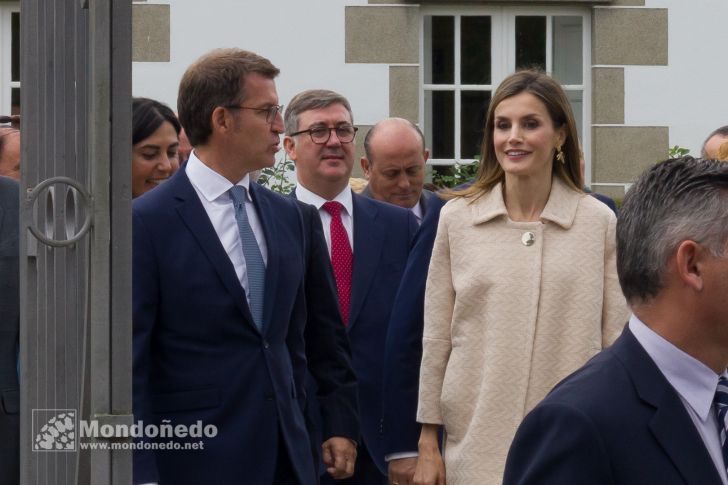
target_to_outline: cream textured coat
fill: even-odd
[[[538,222],[513,222],[508,219],[500,184],[473,203],[458,197],[443,207],[428,273],[418,415],[418,422],[444,425],[446,431],[445,460],[448,485],[475,485],[500,484],[508,448],[523,417],[561,380],[618,337],[629,316],[618,281],[616,270],[615,237],[616,218],[611,210],[592,197],[571,190],[555,176],[550,196]]]

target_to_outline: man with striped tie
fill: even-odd
[[[728,164],[685,157],[661,162],[644,173],[626,195],[617,226],[617,263],[620,282],[633,313],[620,339],[564,380],[523,420],[510,449],[504,479],[506,485],[547,484],[659,484],[728,485],[727,469],[726,416],[728,405],[728,304]]]

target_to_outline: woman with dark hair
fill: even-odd
[[[568,99],[560,85],[541,71],[520,71],[506,78],[497,89],[488,108],[478,175],[472,186],[454,193],[442,210],[428,274],[418,413],[418,421],[423,423],[414,484],[472,484],[500,484],[509,447],[520,421],[556,384],[617,337],[628,317],[626,302],[621,293],[616,272],[615,215],[605,205],[583,193],[577,132]],[[437,446],[439,426],[445,427],[444,461]]]
[[[167,106],[155,100],[144,98],[133,98],[132,144],[132,197],[136,198],[160,184],[172,175],[179,167],[178,149],[181,126],[173,111]]]

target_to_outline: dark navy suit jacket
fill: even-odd
[[[660,484],[720,485],[722,482],[701,438],[678,395],[627,327],[615,343],[592,359],[583,367],[560,383],[525,419],[518,430],[508,456],[505,472],[504,485],[582,485],[629,485]]]
[[[310,207],[251,183],[250,193],[261,220],[268,250],[263,328],[260,332],[253,322],[242,286],[184,169],[171,179],[133,202],[133,226],[134,410],[136,419],[149,423],[167,419],[173,423],[194,424],[197,420],[217,426],[218,436],[205,439],[204,450],[185,451],[135,452],[134,463],[135,483],[154,481],[179,484],[201,484],[272,483],[279,449],[286,449],[299,483],[307,485],[316,481],[303,414],[306,352],[319,356],[314,366],[325,384],[320,391],[324,410],[339,409],[330,417],[331,427],[346,426],[347,410],[356,399],[356,386],[347,353],[348,346],[337,309],[335,291],[318,213]],[[307,306],[308,291],[317,292],[318,304]],[[307,327],[313,319],[320,325]]]
[[[416,422],[420,365],[422,354],[422,340],[424,324],[424,303],[427,274],[441,209],[445,202],[433,193],[428,202],[426,211],[412,247],[391,314],[387,338],[384,364],[386,371],[384,375],[383,394],[383,448],[385,455],[396,453],[417,451],[420,432],[420,424]]]
[[[19,190],[17,182],[9,178],[0,176],[0,484],[7,485],[17,484],[19,480],[19,392],[17,373],[17,367],[19,320],[19,253],[18,239],[19,235]]]
[[[411,211],[389,204],[373,200],[353,193],[353,221],[354,230],[352,286],[349,323],[347,329],[352,352],[352,361],[359,385],[359,405],[361,420],[361,436],[370,454],[382,472],[386,474],[381,439],[381,412],[384,351],[388,323],[395,295],[406,264],[410,245],[418,226],[415,218]]]

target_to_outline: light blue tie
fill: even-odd
[[[235,215],[241,240],[243,253],[245,260],[247,273],[250,308],[253,319],[258,329],[262,331],[263,319],[265,276],[265,265],[254,233],[249,222],[245,206],[247,195],[246,187],[235,185],[230,191],[230,195],[233,201],[235,209]]]

